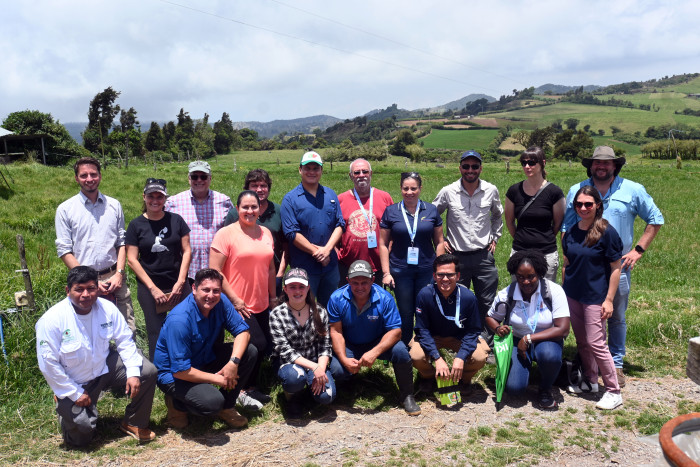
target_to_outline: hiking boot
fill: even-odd
[[[599,391],[599,387],[597,383],[591,383],[585,380],[575,386],[569,385],[567,388],[567,392],[575,394],[588,393],[596,393]]]
[[[258,410],[262,409],[263,405],[260,401],[250,396],[247,392],[241,391],[238,396],[236,401],[237,405],[241,406],[243,408],[251,410]]]
[[[623,368],[616,368],[616,373],[618,381],[619,388],[624,388],[626,384],[626,378],[623,372]]]
[[[407,414],[411,416],[416,416],[420,414],[421,410],[415,400],[414,396],[411,394],[404,398],[402,404]]]
[[[558,406],[557,402],[552,395],[551,390],[540,390],[538,397],[538,405],[541,409],[546,410],[556,410]]]
[[[248,419],[242,415],[238,413],[235,408],[230,408],[228,409],[223,409],[217,413],[217,417],[224,421],[228,426],[235,428],[241,428],[247,425]]]
[[[141,428],[127,424],[125,421],[122,421],[119,427],[121,431],[122,431],[140,442],[149,442],[156,438],[156,434],[148,428]]]
[[[258,401],[263,405],[268,403],[271,401],[271,397],[268,395],[256,389],[248,389],[248,390],[244,392],[250,397]]]
[[[604,410],[612,410],[622,405],[623,403],[621,395],[622,394],[606,391],[600,401],[596,405],[597,408]]]
[[[172,396],[166,395],[165,397],[165,401],[167,409],[167,421],[173,428],[178,429],[182,429],[188,426],[188,416],[187,412],[181,411],[174,407],[174,400]]]
[[[303,418],[304,411],[301,399],[301,393],[290,393],[286,391],[284,392],[286,401],[285,407],[285,411],[287,418],[292,419],[299,419]]]

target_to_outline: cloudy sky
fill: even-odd
[[[225,111],[236,121],[285,119],[324,114],[346,119],[395,103],[406,109],[436,106],[476,92],[498,97],[518,89],[550,83],[571,85],[592,84],[602,85],[700,71],[700,4],[697,0],[661,1],[492,0],[485,2],[468,1],[358,0],[349,1],[289,0],[122,0],[118,2],[63,0],[4,1],[0,31],[0,121],[12,112],[31,108],[50,113],[62,122],[87,121],[88,102],[108,85],[121,92],[118,104],[136,109],[143,128],[152,120],[173,120],[181,107],[196,119],[208,112],[214,122]]]

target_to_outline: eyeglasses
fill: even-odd
[[[456,272],[454,273],[435,273],[436,278],[439,279],[443,279],[447,278],[448,279],[452,279],[456,277],[457,273]]]
[[[482,166],[479,164],[462,164],[461,167],[463,170],[467,170],[471,168],[473,170],[477,170]]]
[[[537,161],[533,160],[521,160],[521,163],[522,167],[525,167],[526,165],[532,167],[536,165],[537,163]]]
[[[586,209],[590,209],[596,204],[593,202],[574,202],[574,205],[576,209],[580,209],[583,207],[585,207]]]
[[[360,175],[367,175],[371,172],[368,170],[364,169],[362,170],[357,170],[353,171],[353,175],[357,176]]]
[[[207,174],[198,175],[196,174],[190,174],[189,176],[192,181],[196,181],[200,180],[205,181],[209,179],[209,175]]]
[[[146,181],[146,185],[153,184],[160,184],[164,186],[168,185],[167,184],[166,180],[163,179],[149,178]]]

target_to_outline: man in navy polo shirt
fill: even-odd
[[[257,349],[249,343],[250,337],[247,325],[227,297],[221,294],[223,277],[217,270],[207,268],[196,272],[191,294],[168,314],[158,339],[153,362],[158,370],[158,387],[164,392],[168,415],[168,422],[175,428],[184,428],[188,423],[187,412],[197,415],[216,415],[230,426],[238,428],[247,425],[247,419],[236,411],[235,406],[240,389],[246,386],[257,356]],[[218,337],[225,327],[235,338],[233,343],[219,344]]]
[[[422,391],[432,392],[435,376],[461,383],[463,390],[468,390],[473,377],[484,365],[490,348],[480,336],[482,326],[476,297],[468,288],[458,283],[459,277],[459,258],[451,254],[444,254],[437,257],[433,263],[433,276],[435,283],[425,286],[418,294],[416,305],[416,336],[410,346],[410,353],[414,366],[418,371],[421,378],[419,386]],[[442,347],[457,352],[450,368],[439,352]]]
[[[348,284],[335,291],[328,302],[330,333],[334,356],[331,362],[331,373],[336,381],[343,381],[358,373],[362,367],[371,367],[377,359],[390,360],[393,365],[399,390],[399,398],[406,412],[410,415],[418,415],[422,412],[415,400],[413,393],[413,379],[411,359],[406,346],[401,340],[401,319],[393,297],[379,286],[373,283],[373,269],[367,261],[359,260],[351,263],[347,277]]]
[[[311,290],[321,305],[325,307],[331,294],[336,288],[339,282],[338,261],[335,247],[341,237],[345,225],[336,193],[331,189],[319,184],[323,171],[323,162],[320,155],[311,151],[304,154],[300,162],[299,171],[302,183],[285,195],[282,202],[281,213],[283,231],[289,243],[289,259],[291,268],[300,268],[307,271]]]

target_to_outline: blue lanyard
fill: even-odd
[[[355,197],[364,216],[367,221],[369,227],[369,231],[372,232],[372,224],[373,202],[373,186],[370,190],[370,194],[369,215],[364,208],[359,196],[355,189],[353,190]]]
[[[455,314],[454,318],[446,316],[443,310],[440,298],[440,293],[434,289],[433,289],[437,305],[441,314],[448,320],[453,320],[455,324],[458,328],[464,328],[460,320],[461,302],[461,296],[459,287],[462,287],[461,284],[457,284],[456,293],[456,305]]]
[[[407,212],[404,205],[404,201],[401,201],[400,205],[402,213],[410,238],[412,247],[413,246],[415,235],[416,237],[420,206],[420,199],[416,207],[416,211],[414,215],[413,225],[413,229],[412,229],[407,217]]]
[[[521,308],[525,318],[526,318],[526,322],[534,334],[536,330],[539,318],[540,311],[542,310],[542,300],[541,293],[538,293],[538,296],[533,316],[529,316],[527,311],[522,300],[520,302]]]

